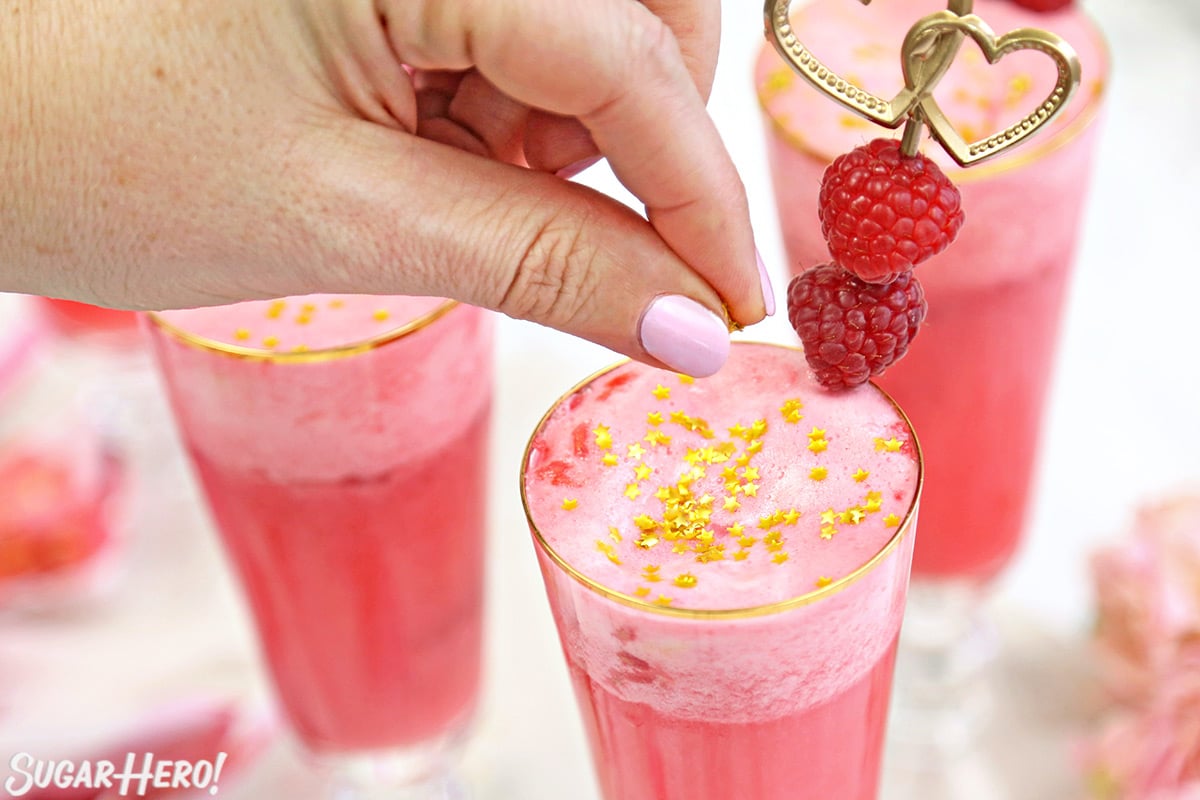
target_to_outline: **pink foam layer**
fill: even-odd
[[[226,344],[278,352],[287,352],[299,348],[318,350],[339,347],[384,335],[426,315],[446,303],[446,299],[432,297],[351,295],[311,295],[277,300],[254,301],[224,306],[168,311],[162,313],[161,317],[172,324],[195,335]]]
[[[771,604],[808,593],[863,566],[892,539],[912,504],[919,472],[911,433],[891,402],[873,386],[831,395],[812,382],[801,352],[787,348],[741,344],[723,370],[712,378],[685,383],[679,376],[633,363],[616,368],[562,403],[537,432],[525,476],[530,517],[550,546],[575,569],[612,590],[679,608],[734,609]],[[696,538],[670,534],[673,512],[702,515],[707,505],[707,521],[690,529]],[[693,503],[661,499],[690,474],[704,473],[685,482]],[[759,435],[746,434],[758,420],[765,430]]]
[[[174,407],[191,446],[225,469],[253,471],[282,482],[368,479],[398,465],[426,458],[463,433],[491,397],[491,318],[488,312],[461,304],[428,325],[369,351],[309,362],[281,362],[240,358],[190,344],[152,328]],[[327,337],[306,340],[331,347],[373,336],[371,322],[393,329],[429,309],[430,299],[344,298],[342,308],[320,310],[306,327],[326,332]],[[165,315],[171,324],[210,338],[241,325],[262,324],[269,303],[174,312]],[[371,310],[386,306],[393,310],[386,321],[373,320]],[[290,308],[317,301],[314,297],[287,301]],[[351,322],[336,321],[343,313]]]

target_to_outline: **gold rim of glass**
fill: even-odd
[[[536,545],[558,568],[584,587],[616,603],[658,615],[694,619],[739,619],[771,615],[814,603],[838,593],[864,577],[885,561],[911,532],[923,487],[924,473],[924,460],[918,437],[907,415],[890,395],[873,382],[869,385],[888,401],[895,410],[911,436],[917,459],[917,475],[912,499],[897,530],[874,555],[858,568],[825,586],[782,601],[750,607],[731,609],[695,609],[663,606],[614,590],[587,576],[571,565],[548,543],[535,522],[529,506],[526,477],[533,444],[546,422],[561,405],[580,390],[607,374],[629,363],[631,359],[624,359],[600,369],[577,383],[554,401],[538,422],[528,440],[521,463],[520,494],[525,515]],[[765,346],[794,351],[802,357],[802,350],[798,347],[779,343],[741,340],[733,343],[734,348],[745,346]]]
[[[328,361],[369,352],[427,327],[458,306],[460,302],[453,300],[446,300],[429,311],[399,326],[369,338],[330,347],[299,351],[276,351],[230,344],[192,333],[167,321],[157,312],[146,312],[145,316],[160,330],[185,345],[238,359],[279,363],[311,363]]]
[[[1029,144],[998,160],[966,168],[954,164],[942,165],[943,170],[957,182],[966,183],[982,180],[1022,168],[1043,158],[1065,146],[1083,134],[1099,115],[1107,92],[1112,60],[1111,49],[1107,38],[1091,16],[1080,11],[1098,46],[1098,50],[1103,56],[1104,72],[1098,79],[1084,83],[1090,90],[1089,94],[1076,96],[1078,100],[1086,100],[1086,104],[1061,127],[1045,135],[1033,138]],[[755,87],[760,110],[783,141],[793,149],[824,164],[831,163],[840,153],[825,152],[788,128],[768,107],[767,87],[761,84]],[[768,41],[760,50],[759,60],[766,51],[778,58],[773,46]],[[889,131],[880,127],[880,135],[889,135]],[[778,66],[790,68],[781,58]]]

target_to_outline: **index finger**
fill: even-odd
[[[461,69],[474,65],[500,90],[531,106],[581,120],[623,184],[645,204],[648,220],[671,249],[714,288],[726,303],[734,320],[745,326],[761,319],[765,310],[744,188],[687,67],[678,40],[666,22],[641,3],[619,0],[566,4],[556,0],[493,0],[489,2],[426,0],[420,3],[397,3],[393,9],[397,24],[388,23],[402,59],[417,67]]]

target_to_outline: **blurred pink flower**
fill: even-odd
[[[1097,622],[1094,639],[1099,677],[1115,706],[1081,754],[1093,797],[1109,800],[1200,800],[1200,495],[1178,497],[1140,512],[1130,538],[1096,553],[1091,564],[1097,600]]]

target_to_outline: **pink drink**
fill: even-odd
[[[45,316],[51,327],[62,335],[71,336],[93,333],[127,333],[132,336],[137,328],[138,316],[135,312],[101,307],[73,301],[43,297],[39,299]]]
[[[810,381],[801,353],[780,346],[738,343],[727,366],[715,377],[698,382],[630,362],[598,375],[564,398],[545,418],[530,442],[524,472],[525,503],[551,603],[606,800],[826,800],[872,800],[875,796],[896,641],[904,606],[920,479],[920,454],[907,422],[887,397],[870,385],[840,396],[827,394]]]
[[[277,693],[295,730],[311,750],[332,753],[408,747],[462,731],[476,703],[480,666],[487,433],[490,408],[491,323],[484,311],[431,298],[316,296],[161,314],[154,341],[177,418],[227,548],[250,603]]]
[[[967,220],[955,244],[916,270],[929,302],[927,321],[904,359],[879,380],[911,416],[925,446],[929,485],[922,501],[922,543],[914,555],[914,575],[989,579],[1007,563],[1019,543],[1036,459],[1044,403],[1051,374],[1064,295],[1075,252],[1098,126],[1091,124],[1099,110],[1108,64],[1103,42],[1093,25],[1078,10],[1036,15],[1007,0],[975,0],[975,11],[999,34],[1021,27],[1042,27],[1058,33],[1079,51],[1085,82],[1060,120],[1012,153],[965,171],[954,167],[935,142],[926,139],[922,149],[941,164],[961,189]],[[871,139],[892,134],[852,115],[797,77],[770,46],[763,47],[755,75],[768,127],[769,154],[786,253],[795,274],[830,259],[817,216],[817,196],[824,170],[836,156]],[[894,0],[865,7],[845,0],[816,0],[792,13],[796,34],[835,70],[860,85],[890,97],[901,85],[899,50],[905,32],[919,17],[946,7],[935,0]],[[1051,60],[1030,51],[1014,53],[989,66],[969,39],[935,94],[946,113],[969,140],[1003,128],[1036,106],[1054,84]]]

